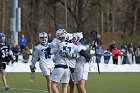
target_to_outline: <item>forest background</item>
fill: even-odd
[[[21,32],[19,32],[19,36],[23,33],[27,39],[28,45],[31,46],[32,44],[36,44],[38,41],[38,33],[44,31],[48,33],[51,33],[55,38],[55,33],[58,28],[63,28],[70,32],[74,33],[75,32],[83,32],[84,35],[87,40],[88,44],[91,40],[91,36],[90,32],[94,30],[98,32],[97,33],[101,35],[101,39],[103,43],[103,47],[106,48],[110,43],[110,42],[114,40],[119,45],[124,44],[128,44],[132,41],[135,46],[140,46],[140,0],[18,0],[19,4],[19,7],[21,7]],[[10,38],[11,33],[10,28],[10,19],[12,15],[12,0],[0,0],[0,32],[2,32],[6,34],[7,38]]]

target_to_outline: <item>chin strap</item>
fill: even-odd
[[[48,43],[41,43],[41,45],[46,46],[44,47],[48,46]]]

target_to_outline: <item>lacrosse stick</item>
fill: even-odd
[[[31,72],[30,77],[30,81],[33,82],[35,81],[36,77],[35,76],[35,72]]]
[[[35,68],[36,70],[35,66],[31,66],[30,64],[31,75],[30,73],[30,81],[33,82],[35,81]]]

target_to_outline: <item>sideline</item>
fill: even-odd
[[[18,88],[12,88],[12,86],[9,90],[13,89],[11,90],[17,90],[28,91],[41,92],[48,93],[48,91],[42,90],[38,90],[30,89]],[[4,89],[4,87],[0,87],[1,90],[1,88]]]

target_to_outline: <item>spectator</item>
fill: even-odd
[[[97,42],[97,46],[101,46],[102,45],[101,36],[99,35],[96,36],[98,37],[94,40]]]
[[[29,55],[31,54],[30,50],[27,45],[23,50],[22,52],[23,56],[23,63],[27,63],[29,59]]]
[[[53,40],[52,34],[50,32],[48,35],[48,43],[51,43]]]
[[[110,54],[112,54],[108,48],[107,51],[104,52],[104,63],[107,64],[109,63],[110,58]]]
[[[13,36],[12,34],[10,39],[9,37],[9,39],[8,42],[10,46],[10,48],[12,48],[14,43],[15,43]]]
[[[22,54],[22,50],[26,47],[27,43],[26,39],[24,35],[25,34],[22,34],[19,40],[20,46],[20,51]]]
[[[115,47],[113,46],[116,46],[116,42],[113,40],[109,46],[110,51],[113,51],[111,50]]]
[[[101,47],[102,46],[97,46],[95,52],[96,58],[96,62],[100,63],[101,61],[102,53],[103,55],[104,51]]]
[[[135,55],[137,65],[138,64],[140,64],[140,45],[136,50]]]
[[[122,45],[120,50],[121,50],[123,57],[122,64],[126,64],[127,62],[127,46],[126,45]],[[122,57],[122,56],[121,55],[121,57]]]
[[[128,48],[133,48],[134,47],[132,42],[131,41],[128,45]]]
[[[134,47],[132,41],[128,46],[127,55],[129,65],[130,64],[134,63]]]
[[[93,49],[94,47],[95,51],[97,46],[101,46],[102,44],[102,42],[100,38],[100,35],[97,35],[97,39],[96,37],[94,41],[92,41],[91,45]]]
[[[93,42],[97,37],[97,32],[94,30],[90,32],[91,36],[91,42]]]
[[[17,44],[14,43],[12,48],[11,49],[13,53],[14,57],[15,55],[15,60],[13,61],[17,62],[18,62],[18,57],[20,50]],[[11,63],[13,64],[14,62]]]
[[[113,64],[118,64],[118,56],[120,55],[120,51],[117,47],[116,45],[115,45],[112,50],[111,53],[112,51],[113,57]]]

